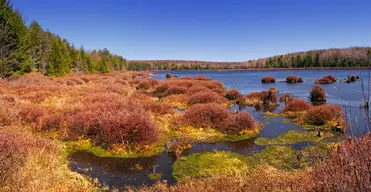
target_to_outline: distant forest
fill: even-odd
[[[96,72],[107,73],[114,70],[204,70],[227,69],[268,68],[301,68],[324,67],[371,67],[371,47],[354,47],[343,49],[338,49],[316,50],[282,55],[261,59],[244,62],[216,62],[194,61],[167,60],[159,61],[128,61],[121,56],[112,54],[108,49],[87,51],[83,47],[77,48],[67,40],[41,28],[37,21],[33,21],[29,26],[26,26],[21,14],[13,8],[9,0],[0,0],[0,77],[7,77],[13,75],[21,75],[28,72],[37,71],[52,76],[61,76],[73,72],[95,73]]]
[[[237,69],[266,68],[310,68],[331,67],[335,68],[350,67],[371,67],[371,47],[350,47],[352,48],[334,49],[312,50],[310,51],[293,53],[281,55],[255,60],[250,60],[246,62],[220,62],[198,61],[167,60],[155,61],[129,61],[129,69],[134,70],[141,70],[139,69],[148,70],[150,69],[155,70],[215,70],[222,69],[229,70]]]

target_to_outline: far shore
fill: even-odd
[[[147,71],[156,72],[164,72],[169,71],[167,72],[176,71],[278,71],[297,70],[370,70],[371,68],[371,67],[316,67],[312,68],[254,68],[236,69],[210,69],[192,70],[186,70],[182,69],[178,70],[149,70]]]

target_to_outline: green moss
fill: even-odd
[[[279,113],[274,113],[268,112],[262,115],[263,118],[273,118],[282,117],[283,115]]]
[[[335,147],[341,144],[341,142],[319,142],[318,144],[313,146],[309,146],[305,148],[301,151],[305,156],[315,156],[326,157],[330,155],[331,151],[335,149]]]
[[[246,157],[235,153],[226,152],[222,151],[218,151],[214,152],[198,153],[184,157],[184,159],[178,160],[174,163],[174,168],[173,175],[176,180],[180,181],[187,177],[195,178],[217,176],[224,175],[228,175],[237,173],[245,173],[247,170]]]
[[[286,146],[270,146],[258,153],[250,156],[245,156],[230,152],[220,151],[200,153],[192,154],[176,161],[173,168],[174,168],[173,175],[175,179],[179,181],[183,180],[187,177],[194,178],[208,177],[235,174],[246,174],[258,171],[265,167],[261,165],[267,164],[277,169],[286,170],[291,170],[303,167],[305,164],[297,161],[296,157],[297,153],[292,147]]]
[[[152,173],[148,174],[148,176],[151,180],[156,181],[161,179],[162,175],[161,173]]]
[[[264,138],[259,138],[254,141],[255,144],[260,145],[280,145],[293,144],[303,142],[318,142],[325,138],[331,137],[334,135],[330,133],[325,133],[325,135],[321,137],[317,137],[317,132],[309,131],[295,131],[291,130],[287,132],[278,136],[278,137],[272,139]]]
[[[300,167],[300,165],[296,158],[296,152],[292,147],[286,146],[270,146],[268,147],[252,157],[250,158],[255,158],[259,160],[261,164],[262,163],[266,163],[278,169],[289,170],[294,169]]]
[[[164,147],[164,143],[160,143],[155,146],[152,150],[138,152],[133,150],[124,150],[118,153],[116,152],[112,152],[108,150],[104,149],[100,146],[96,146],[91,143],[90,140],[80,140],[76,141],[71,141],[62,143],[66,146],[65,154],[67,155],[76,151],[86,151],[91,153],[99,157],[115,157],[128,158],[143,157],[147,157],[162,153],[165,149]]]
[[[191,127],[184,127],[180,130],[170,130],[169,132],[165,133],[167,138],[180,138],[180,137],[187,140],[191,142],[221,142],[226,141],[233,142],[237,141],[250,139],[258,136],[259,132],[259,129],[249,131],[246,133],[242,134],[232,135],[221,133],[221,132],[214,129],[199,129]]]

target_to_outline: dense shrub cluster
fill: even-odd
[[[335,126],[338,122],[342,122],[343,115],[342,114],[342,109],[340,106],[336,105],[328,104],[324,104],[326,105],[315,106],[308,110],[308,112],[305,117],[305,122],[312,125],[326,125],[331,124]]]
[[[156,115],[162,115],[167,114],[172,112],[172,106],[166,103],[159,102],[155,102],[151,101],[153,102],[143,102],[143,106],[145,110],[155,114]]]
[[[212,104],[197,104],[192,106],[188,109],[185,112],[183,116],[183,121],[184,121],[188,124],[194,127],[203,128],[207,128],[222,129],[227,127],[229,122],[231,118],[231,113],[224,107],[217,104],[216,104],[210,103]]]
[[[245,112],[240,112],[242,113],[233,114],[230,122],[227,127],[221,130],[222,132],[230,134],[237,134],[245,130],[252,130],[257,129],[258,126],[256,121],[249,113]]]
[[[315,80],[315,84],[328,84],[336,82],[336,78],[332,75],[327,75],[329,76],[325,76],[321,78]]]
[[[279,101],[282,102],[289,102],[295,99],[293,96],[287,93],[285,94],[283,94],[283,95],[279,97]]]
[[[326,101],[326,93],[324,89],[318,86],[313,86],[311,91],[310,94],[311,101]]]
[[[165,96],[177,94],[185,94],[187,92],[187,88],[179,86],[174,85],[176,86],[171,86],[164,92],[163,96]]]
[[[304,81],[302,77],[300,77],[291,75],[286,77],[286,82],[289,83],[302,83]]]
[[[371,164],[370,158],[371,156],[371,152],[370,148],[371,144],[371,137],[369,133],[359,139],[347,141],[342,145],[338,147],[336,151],[333,152],[330,159],[324,162],[322,162],[316,165],[313,172],[313,182],[315,185],[311,191],[367,191],[371,190],[370,168]]]
[[[161,96],[169,89],[169,85],[167,83],[163,83],[158,85],[154,88],[154,91],[153,91],[156,95]]]
[[[242,96],[240,92],[239,91],[235,89],[230,89],[232,90],[228,90],[225,95],[225,99],[226,98],[229,100],[235,100],[241,97]]]
[[[156,127],[149,117],[146,114],[143,110],[139,110],[139,106],[132,103],[114,103],[105,102],[101,103],[97,103],[74,111],[68,116],[67,122],[68,132],[68,138],[86,137],[92,139],[95,144],[124,144],[152,143],[157,140],[158,132]]]
[[[37,137],[7,130],[0,130],[0,186],[8,186],[15,183],[17,178],[17,174],[20,170],[25,164],[30,153],[36,150],[40,151],[41,150],[46,151],[57,150],[57,146],[53,143],[47,140]]]
[[[263,83],[275,83],[276,81],[277,80],[273,77],[270,76],[266,76],[262,78],[261,81]]]
[[[283,112],[303,112],[308,111],[311,107],[311,105],[304,100],[300,99],[296,99],[291,101],[286,104],[283,110]]]
[[[142,78],[144,79],[141,79],[137,85],[137,86],[136,88],[140,90],[147,90],[151,88],[152,86],[151,82],[147,79],[146,78]]]
[[[182,121],[187,125],[192,126],[196,128],[206,128],[206,129],[210,128],[218,130],[224,133],[237,134],[243,130],[252,130],[257,128],[256,120],[247,113],[240,113],[234,114],[229,111],[224,107],[220,106],[221,105],[210,103],[212,104],[198,104],[194,105],[187,109],[182,117]]]
[[[276,92],[270,91],[264,91],[260,92],[254,92],[247,95],[246,96],[245,98],[247,106],[248,105],[252,105],[256,106],[265,104],[263,105],[275,104],[277,100],[277,96]]]
[[[199,92],[194,94],[189,97],[188,104],[191,105],[205,103],[222,103],[223,101],[220,96],[216,93],[211,91],[202,91],[204,92]]]

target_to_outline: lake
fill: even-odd
[[[331,74],[335,76],[339,80],[345,79],[350,75],[354,75],[363,76],[365,82],[366,90],[368,85],[368,77],[371,70],[361,70],[278,70],[256,71],[171,71],[167,72],[165,71],[160,72],[150,77],[163,80],[168,72],[179,77],[188,76],[193,76],[202,75],[222,82],[227,89],[235,88],[245,95],[254,92],[259,92],[273,87],[279,90],[278,96],[284,93],[289,93],[295,97],[310,101],[309,96],[311,89],[314,85],[314,80],[321,77]],[[319,85],[327,91],[327,103],[340,105],[344,108],[350,106],[351,112],[350,116],[354,124],[358,124],[357,129],[354,130],[354,134],[358,136],[363,135],[367,129],[366,128],[365,119],[361,113],[360,105],[365,103],[360,81],[348,84],[339,82],[331,84]],[[304,82],[295,84],[280,83],[279,81],[284,81],[288,75],[294,75],[303,77]],[[276,78],[277,82],[273,84],[262,84],[260,79],[265,76],[271,76]]]

